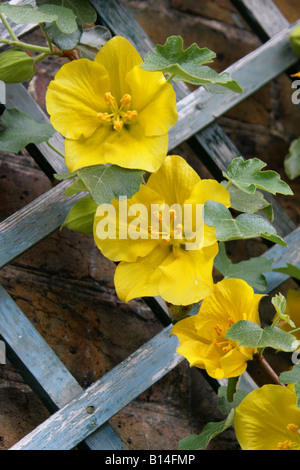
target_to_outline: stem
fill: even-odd
[[[175,73],[171,73],[173,74],[170,74],[168,78],[165,80],[168,82],[170,82],[173,78],[175,75]]]
[[[288,332],[291,334],[292,334],[300,332],[300,328],[297,328]]]
[[[252,357],[256,360],[256,361],[262,368],[265,371],[272,381],[274,383],[278,385],[285,386],[284,384],[280,382],[278,376],[275,372],[270,365],[263,356],[262,354],[257,354]]]
[[[62,153],[54,146],[48,141],[46,142],[49,147],[59,155],[63,158],[65,158],[64,154]]]
[[[45,53],[44,53],[34,58],[35,65],[36,64],[40,62],[45,58],[49,56],[49,54]]]
[[[62,55],[64,54],[60,51],[51,51],[51,49],[46,47],[38,46],[22,42],[17,39],[13,41],[2,38],[0,38],[0,43],[4,43],[14,47],[20,48],[25,50],[29,50],[35,52],[45,53],[48,54]]]
[[[18,41],[18,39],[17,37],[10,26],[6,19],[3,15],[4,14],[0,13],[0,18],[2,21],[5,27],[14,41]]]
[[[225,189],[228,189],[232,184],[232,182],[230,181],[228,181],[225,187]]]
[[[45,26],[41,23],[39,23],[39,25],[45,36],[46,37],[49,48],[51,51],[52,54],[54,51],[53,45],[51,41],[50,37],[48,33],[44,27]]]

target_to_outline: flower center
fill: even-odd
[[[123,129],[124,125],[130,124],[133,121],[137,119],[138,113],[136,110],[130,110],[132,96],[128,94],[124,94],[120,101],[119,106],[116,100],[110,92],[106,92],[104,96],[106,102],[110,112],[101,112],[97,113],[97,118],[103,123],[111,124],[116,131],[119,132]]]
[[[292,441],[288,440],[286,440],[282,442],[278,442],[278,449],[283,450],[291,450],[293,448],[293,444]]]
[[[162,213],[158,211],[153,211],[153,218],[150,220],[153,225],[149,225],[148,232],[151,238],[162,239],[162,241],[170,245],[173,250],[181,249],[185,249],[186,243],[190,243],[195,241],[195,237],[191,238],[184,237],[184,228],[182,222],[182,217],[179,217],[176,211],[171,209],[166,212]]]
[[[299,449],[300,448],[299,443],[300,445],[299,425],[293,423],[289,423],[286,427],[287,431],[292,434],[292,440],[288,439],[282,442],[278,442],[277,447],[278,445],[278,449],[283,450]]]
[[[217,335],[217,338],[212,341],[212,344],[217,348],[226,353],[233,349],[235,346],[235,342],[229,339],[225,338],[225,333],[227,332],[223,332],[223,330],[219,325],[215,325],[214,329]],[[234,321],[229,316],[228,321],[228,328],[229,328],[233,325]]]

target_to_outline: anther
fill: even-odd
[[[106,92],[104,96],[106,103],[111,106],[115,104],[115,99],[110,92]]]
[[[114,120],[113,129],[117,131],[121,131],[123,129],[123,125],[124,125],[123,121],[119,120],[116,120],[115,122]]]
[[[105,122],[110,122],[111,120],[111,114],[110,116],[107,112],[103,113],[99,112],[101,113],[97,113],[97,117],[100,121]]]
[[[120,102],[126,110],[127,109],[128,109],[130,105],[131,101],[131,99],[132,99],[130,94],[124,94],[120,101]]]
[[[293,445],[291,441],[290,440],[286,440],[282,442],[278,442],[278,448],[281,450],[291,450],[293,447]]]
[[[291,423],[287,425],[287,430],[291,432],[291,433],[295,433],[296,434],[299,430],[299,426],[295,424]]]
[[[222,334],[222,330],[217,324],[215,327],[215,330],[218,336],[221,336]]]

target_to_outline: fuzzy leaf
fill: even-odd
[[[257,324],[253,322],[245,320],[241,320],[233,324],[226,332],[225,337],[239,343],[239,345],[248,348],[261,348],[270,347],[274,349],[289,352],[295,351],[298,344],[296,337],[283,331],[279,328],[275,326],[269,326],[263,329]]]
[[[97,14],[95,10],[90,3],[89,0],[36,0],[37,5],[39,6],[47,4],[47,5],[63,7],[72,11],[75,17],[82,23],[87,24],[91,24],[95,22],[97,18]]]
[[[106,28],[102,26],[95,26],[95,27],[83,31],[83,32],[80,39],[80,45],[84,45],[92,48],[99,49],[111,38],[111,34],[109,30]]]
[[[236,81],[232,79],[228,72],[224,72],[219,74],[214,70],[203,64],[211,63],[216,56],[216,54],[207,48],[200,48],[195,44],[193,44],[183,51],[183,39],[179,36],[170,36],[167,40],[164,46],[160,45],[156,45],[154,51],[149,52],[145,57],[142,66],[145,70],[152,71],[160,71],[172,77],[174,81],[178,81],[182,80],[195,85],[203,85],[210,93],[226,93],[230,91],[242,92],[242,89]]]
[[[281,293],[277,294],[271,299],[271,303],[272,303],[276,311],[276,319],[279,319],[290,325],[292,328],[296,328],[296,326],[292,320],[290,319],[289,315],[285,313],[286,307],[286,300],[284,296]]]
[[[290,187],[284,181],[280,180],[280,176],[276,172],[271,170],[261,172],[261,169],[267,165],[257,158],[252,158],[248,160],[245,160],[241,157],[236,157],[228,167],[227,172],[223,172],[223,176],[230,181],[237,187],[243,191],[250,194],[254,194],[257,188],[274,194],[278,193],[286,195],[292,195],[293,193]]]
[[[240,212],[249,213],[255,213],[260,210],[263,210],[267,216],[272,222],[273,219],[273,209],[272,205],[264,198],[264,194],[260,191],[256,191],[252,194],[247,193],[236,187],[232,185],[226,190],[228,190],[230,197],[231,208]],[[226,188],[227,181],[223,181],[221,184]]]
[[[67,174],[55,175],[56,179],[68,179],[77,176],[80,178],[91,195],[96,204],[111,203],[114,198],[119,199],[120,196],[132,197],[139,189],[143,181],[143,177],[144,171],[140,170],[134,170],[122,168],[115,165],[97,165],[80,169],[72,173]]]
[[[247,283],[259,292],[264,292],[267,287],[267,281],[263,273],[272,271],[272,266],[273,260],[269,260],[261,256],[233,264],[227,256],[224,243],[219,243],[219,252],[214,261],[214,265],[219,272],[226,278],[236,278],[245,280]]]
[[[16,24],[24,24],[31,23],[36,24],[46,22],[52,22],[58,19],[58,14],[41,10],[39,8],[35,8],[30,5],[12,5],[7,2],[0,4],[0,12],[3,13]]]
[[[286,267],[276,268],[273,269],[274,272],[279,272],[287,275],[295,279],[300,280],[300,268],[296,266],[289,263],[288,262]]]
[[[276,243],[286,246],[285,241],[277,235],[275,228],[264,218],[256,214],[242,214],[233,219],[229,210],[221,204],[215,201],[207,201],[204,206],[204,220],[206,225],[215,227],[216,231],[215,232],[216,238],[220,241],[226,241],[240,239],[246,239],[250,238],[261,237]]]
[[[55,131],[51,124],[43,124],[36,121],[25,113],[13,108],[9,108],[4,111],[2,118],[3,130],[0,131],[0,150],[9,152],[18,153],[30,143],[39,144],[49,140],[55,132]]]
[[[97,205],[89,195],[76,203],[74,205],[70,210],[66,219],[62,226],[62,227],[66,227],[71,230],[85,234],[92,234],[93,230],[94,216],[97,209]]]
[[[293,180],[299,176],[300,176],[300,136],[299,138],[293,141],[289,149],[289,153],[286,156],[284,160],[284,166],[285,172],[289,179]]]
[[[234,413],[234,409],[232,409],[226,419],[222,421],[218,422],[211,422],[206,424],[203,429],[200,435],[191,435],[185,438],[179,442],[178,450],[200,450],[205,449],[211,440],[216,436],[224,431],[228,428],[233,425]]]

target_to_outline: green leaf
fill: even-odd
[[[80,45],[84,45],[98,50],[99,49],[111,38],[111,34],[109,30],[106,28],[102,26],[96,26],[94,27],[83,31],[83,32],[80,39]]]
[[[229,191],[230,198],[231,208],[240,212],[249,213],[255,213],[259,210],[263,210],[271,221],[273,220],[273,214],[272,205],[264,198],[264,194],[260,191],[256,191],[252,194],[247,193],[236,187],[232,185],[227,188],[228,193]],[[224,181],[221,183],[225,188],[228,183],[227,181]]]
[[[76,16],[72,10],[68,8],[62,6],[51,4],[44,4],[39,7],[39,10],[50,14],[57,15],[57,19],[55,20],[55,24],[62,33],[67,34],[72,34],[78,29],[77,25]]]
[[[39,144],[49,140],[55,132],[55,131],[51,124],[43,124],[36,121],[26,114],[14,108],[6,109],[2,116],[3,130],[0,131],[0,150],[9,152],[18,153],[30,143]]]
[[[224,415],[228,415],[232,409],[237,407],[245,397],[248,393],[246,391],[239,389],[236,390],[234,394],[233,399],[232,401],[228,401],[227,397],[228,393],[228,387],[226,386],[220,386],[218,389],[218,396],[219,400],[218,403],[218,407],[220,410]]]
[[[228,428],[233,425],[234,415],[234,409],[232,409],[226,419],[220,422],[211,422],[206,424],[203,429],[200,435],[191,435],[185,438],[179,442],[178,450],[200,450],[205,449],[211,440],[216,436],[224,431]]]
[[[69,228],[71,230],[85,234],[92,234],[93,230],[94,216],[97,209],[97,205],[90,196],[88,196],[75,203],[69,212],[67,217],[65,221],[62,226],[62,228],[65,227]]]
[[[284,160],[284,166],[285,172],[289,179],[293,180],[299,176],[300,176],[300,136],[299,138],[293,141],[289,149],[289,153],[286,156]]]
[[[81,179],[87,189],[93,198],[96,204],[100,205],[106,203],[111,203],[114,198],[118,200],[120,196],[126,196],[130,198],[138,191],[143,181],[143,177],[144,171],[140,170],[133,170],[124,168],[114,165],[97,165],[80,169],[75,172],[65,174],[55,175],[56,179],[68,179],[77,176]]]
[[[286,267],[276,268],[273,269],[274,272],[279,272],[287,275],[295,279],[300,280],[300,268],[299,268],[296,266],[289,263],[288,262]]]
[[[242,89],[236,81],[232,79],[229,73],[225,72],[219,74],[214,70],[202,64],[211,63],[216,56],[216,54],[207,48],[200,48],[195,44],[193,44],[183,51],[183,39],[179,36],[170,36],[167,40],[164,46],[160,45],[156,45],[154,50],[145,56],[142,68],[149,71],[160,71],[172,77],[173,81],[178,81],[182,80],[195,85],[203,85],[209,92],[216,93],[225,93],[229,91],[242,92]]]
[[[63,7],[67,9],[70,9],[80,22],[86,24],[90,24],[94,23],[97,19],[97,15],[96,11],[92,6],[88,0],[36,0],[37,5],[39,6],[47,4],[52,6],[53,5]]]
[[[288,314],[285,314],[286,306],[286,300],[284,296],[281,293],[277,294],[271,299],[271,303],[272,303],[276,311],[276,321],[279,320],[289,324],[292,328],[296,328],[296,326],[292,320],[290,318]]]
[[[274,171],[270,170],[261,172],[261,169],[265,167],[267,164],[257,158],[252,158],[248,160],[244,160],[243,157],[234,158],[228,167],[227,172],[223,172],[223,176],[238,188],[247,193],[254,194],[257,188],[274,194],[278,193],[286,195],[293,195],[291,188],[284,181],[280,180],[280,176]]]
[[[73,183],[67,188],[65,192],[65,196],[70,196],[77,193],[82,192],[88,191],[88,190],[83,181],[79,178],[80,179],[75,179]]]
[[[256,214],[242,214],[233,219],[229,210],[221,204],[215,201],[207,201],[204,206],[204,220],[206,225],[215,227],[216,231],[215,232],[216,238],[220,241],[226,241],[240,239],[245,239],[257,237],[261,237],[284,246],[287,246],[284,240],[278,236],[274,227],[264,218]]]
[[[65,34],[59,29],[55,23],[48,23],[45,25],[45,29],[49,35],[51,42],[57,46],[61,50],[65,51],[74,49],[79,43],[82,32],[80,28],[76,29],[73,33],[69,34]]]
[[[239,345],[248,348],[261,348],[270,347],[274,349],[289,352],[295,351],[298,344],[296,337],[289,333],[284,332],[279,328],[275,326],[269,326],[263,329],[257,324],[253,322],[245,320],[241,320],[233,324],[227,331],[224,338],[230,339],[239,343]]]
[[[263,292],[267,289],[267,281],[263,273],[272,271],[272,265],[273,261],[261,256],[233,264],[227,256],[224,243],[219,243],[219,252],[214,261],[214,265],[219,272],[226,278],[236,278],[245,280],[248,284],[258,291]]]
[[[0,12],[3,13],[16,24],[22,24],[31,23],[36,24],[46,22],[52,22],[58,20],[58,14],[41,10],[39,8],[35,8],[30,5],[10,5],[8,2],[0,4]]]

